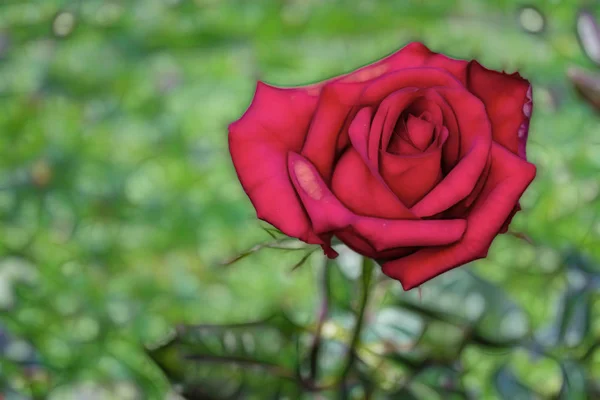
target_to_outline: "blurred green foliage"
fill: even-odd
[[[393,52],[411,40],[421,40],[432,49],[459,58],[475,58],[491,69],[518,70],[534,83],[534,113],[527,156],[538,165],[538,177],[526,194],[511,229],[526,234],[533,243],[508,234],[496,239],[487,259],[448,273],[408,293],[376,271],[356,357],[342,386],[350,398],[590,399],[600,395],[600,222],[599,213],[600,121],[592,108],[575,95],[564,73],[569,66],[596,68],[579,47],[575,26],[577,13],[583,6],[600,15],[598,3],[563,0],[402,0],[70,0],[1,0],[0,7],[0,391],[5,398],[102,399],[223,398],[330,398],[341,389],[322,387],[340,377],[355,323],[360,280],[360,259],[344,251],[338,264],[325,268],[319,251],[286,243],[286,249],[266,248],[226,267],[219,263],[271,237],[257,219],[235,176],[227,151],[227,124],[238,118],[248,105],[257,79],[283,86],[311,83],[352,70]],[[297,381],[314,373],[310,359],[319,330],[318,376]],[[325,303],[328,312],[319,324],[318,311]],[[305,256],[305,264],[290,271]]]

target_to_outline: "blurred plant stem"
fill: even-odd
[[[327,317],[329,308],[330,286],[330,269],[332,266],[330,262],[326,259],[320,272],[319,281],[319,286],[321,294],[321,299],[318,308],[317,324],[313,341],[311,346],[310,357],[310,372],[309,379],[310,383],[314,384],[318,378],[319,356],[322,340],[321,334],[323,325]]]
[[[364,257],[362,263],[361,296],[354,329],[352,335],[351,341],[348,349],[346,361],[339,379],[340,391],[340,398],[344,399],[348,398],[346,388],[346,381],[349,374],[353,367],[356,358],[357,348],[360,344],[360,338],[362,329],[364,322],[365,311],[369,297],[374,266],[374,262],[371,258]]]

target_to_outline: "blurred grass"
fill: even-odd
[[[226,125],[240,116],[252,97],[256,79],[283,86],[306,84],[350,71],[396,50],[411,40],[421,40],[434,50],[459,58],[475,58],[491,69],[517,70],[533,82],[535,107],[527,154],[538,166],[538,178],[526,194],[511,229],[529,234],[535,246],[508,235],[497,239],[487,259],[423,285],[423,303],[431,305],[450,305],[448,312],[475,304],[491,332],[503,327],[530,332],[561,321],[561,301],[588,280],[598,279],[600,255],[599,185],[600,152],[599,121],[593,110],[576,97],[564,75],[569,65],[596,68],[581,51],[575,32],[575,15],[582,5],[600,12],[595,2],[438,0],[424,1],[301,1],[137,0],[127,1],[3,0],[0,4],[0,336],[0,385],[7,398],[83,398],[85,390],[95,390],[107,398],[162,398],[173,389],[159,367],[147,355],[145,348],[167,340],[177,324],[239,322],[263,317],[281,306],[303,324],[311,322],[316,308],[318,259],[290,274],[301,254],[267,249],[232,266],[220,267],[215,264],[268,238],[239,185],[227,154]],[[491,379],[499,365],[510,362],[519,379],[549,397],[555,396],[564,384],[559,365],[544,357],[539,364],[518,352],[494,355],[468,344],[462,353],[448,353],[465,365],[464,385],[484,399],[500,396]],[[597,285],[567,318],[563,337],[549,348],[561,360],[576,358],[600,337],[600,306]],[[502,323],[499,303],[474,301],[469,279],[482,281],[524,314]],[[531,35],[520,27],[519,10],[523,5],[535,5],[545,18],[545,30]],[[420,350],[435,353],[453,350],[450,335],[429,330]],[[586,365],[593,380],[600,380],[600,357],[597,350]],[[417,299],[411,293],[401,293],[396,282],[385,286],[401,299]],[[585,262],[588,275],[573,267]],[[425,391],[417,398],[434,398]]]

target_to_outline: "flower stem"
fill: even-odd
[[[323,325],[327,317],[329,308],[330,286],[330,271],[331,265],[326,259],[322,269],[319,283],[321,294],[321,301],[319,305],[316,330],[311,347],[310,356],[310,368],[309,383],[314,384],[318,378],[319,368],[318,361],[319,363],[319,353],[321,346],[322,337],[321,337]]]
[[[370,288],[374,266],[374,261],[369,258],[364,257],[362,265],[361,296],[356,321],[348,351],[346,361],[339,380],[342,398],[347,398],[345,386],[347,377],[353,367],[356,357],[357,348],[360,343],[360,338],[363,325],[365,312],[370,292]]]

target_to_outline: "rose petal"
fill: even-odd
[[[521,210],[521,208],[519,203],[517,203],[517,204],[513,209],[503,224],[501,229],[500,229],[499,233],[503,234],[508,232],[509,226],[517,212]]]
[[[422,67],[424,68],[408,68],[395,71],[384,75],[367,83],[360,97],[360,104],[365,106],[370,105],[377,105],[385,98],[394,92],[406,88],[427,88],[436,87],[459,88],[464,88],[461,82],[445,70],[437,68]]]
[[[381,158],[381,174],[387,184],[390,188],[402,202],[406,207],[411,207],[434,188],[441,178],[442,174],[441,167],[442,147],[436,144],[425,152],[411,155],[402,154],[382,153]],[[443,136],[447,138],[447,130],[444,128]]]
[[[369,132],[371,131],[371,126],[373,111],[371,107],[363,107],[356,115],[350,125],[348,132],[351,144],[362,158],[373,174],[378,174],[378,170],[377,159],[369,159],[369,142],[372,137],[377,135],[370,136]]]
[[[463,60],[458,60],[450,58],[442,54],[435,53],[430,50],[423,44],[419,42],[412,42],[396,52],[385,58],[342,77],[342,81],[347,82],[364,82],[373,80],[387,73],[407,68],[420,67],[431,67],[443,69],[450,73],[464,84],[466,81],[466,76],[467,62]]]
[[[395,128],[402,112],[413,102],[421,96],[425,95],[423,90],[409,87],[394,92],[384,99],[377,109],[370,132],[369,139],[369,158],[375,162],[378,167],[379,164],[379,157],[381,150],[388,148]]]
[[[460,133],[459,149],[460,153],[460,161],[427,195],[410,209],[419,217],[429,217],[445,211],[467,197],[474,189],[486,165],[488,159],[491,143],[491,127],[484,107],[480,100],[463,90],[455,90],[443,88],[437,91],[451,104],[455,107]],[[451,132],[444,150],[456,140]]]
[[[378,142],[370,140],[380,135],[382,124],[375,121],[371,124],[372,108],[365,107],[358,112],[349,129],[349,134],[354,150],[347,150],[339,160],[334,171],[331,187],[333,191],[344,204],[354,212],[360,215],[388,218],[402,218],[415,219],[414,214],[398,199],[396,190],[389,183],[393,183],[397,187],[412,183],[409,176],[405,179],[396,180],[405,170],[413,166],[417,159],[410,159],[410,165],[400,171],[401,166],[397,165],[383,169],[385,176],[380,172]],[[412,101],[412,96],[398,101],[395,97],[389,96],[393,104],[398,105],[407,104]],[[406,97],[415,95],[417,91],[400,91],[396,93]],[[372,147],[377,150],[371,159],[367,153]],[[439,172],[439,156],[436,168]],[[383,162],[384,166],[393,162]],[[420,182],[414,186],[419,186],[424,182]],[[427,165],[423,170],[428,170]],[[419,149],[414,150],[421,153]]]
[[[394,128],[398,119],[403,111],[429,112],[436,124],[446,126],[450,135],[443,151],[444,165],[444,170],[448,170],[452,168],[459,156],[460,133],[454,112],[444,97],[438,93],[437,89],[421,89],[401,101],[396,96],[400,96],[404,92],[408,92],[415,89],[405,89],[394,93],[386,98],[382,103],[374,119],[373,128],[374,128],[381,111],[386,112],[385,123],[382,128],[377,128],[382,130],[381,149],[388,149]],[[416,147],[412,146],[415,150],[414,152],[404,144],[396,144],[402,146],[402,151],[396,152],[402,154],[415,154],[420,152]],[[391,150],[393,153],[394,146]]]
[[[427,121],[434,125],[443,125],[444,121],[443,118],[443,114],[439,104],[426,97],[416,99],[407,109],[406,112],[416,116],[420,119]]]
[[[423,151],[431,144],[433,138],[435,126],[429,122],[425,120],[420,119],[410,114],[406,122],[407,132],[411,142],[418,148]]]
[[[243,188],[253,204],[259,218],[271,224],[289,236],[296,237],[308,243],[324,243],[313,232],[306,214],[289,179],[287,168],[287,155],[289,151],[300,151],[311,116],[316,106],[316,99],[307,95],[303,90],[274,88],[259,81],[252,102],[245,114],[237,121],[229,125],[229,147],[234,166]]]
[[[417,155],[423,152],[422,151],[404,138],[394,135],[387,148],[387,153],[400,156],[405,155]]]
[[[347,132],[343,129],[349,118],[354,107],[378,105],[382,99],[393,92],[407,87],[422,88],[434,86],[443,86],[457,88],[462,88],[462,83],[445,70],[437,68],[420,68],[416,69],[405,69],[388,73],[365,83],[347,83],[342,80],[329,82],[322,88],[318,106],[309,129],[303,149],[302,154],[313,162],[326,182],[330,182],[334,161],[338,155],[339,143],[345,140],[344,136]],[[369,152],[371,160],[371,147],[369,143]]]
[[[421,67],[426,67],[435,68],[446,71],[456,78],[462,85],[466,85],[466,79],[467,61],[461,60],[453,59],[442,54],[432,52],[424,44],[417,42],[412,42],[388,56],[382,59],[343,75],[307,86],[302,87],[309,95],[318,96],[326,85],[333,83],[354,83],[361,84],[370,82],[386,74],[403,69]]]
[[[482,190],[488,178],[491,168],[491,155],[488,155],[485,166],[475,186],[469,195],[464,199],[448,210],[448,212],[443,213],[445,217],[451,218],[456,215],[461,216],[465,215],[469,210],[473,203],[478,197]]]
[[[355,229],[349,226],[348,228],[336,231],[335,234],[344,244],[356,252],[366,257],[381,259],[391,259],[406,256],[417,251],[420,247],[400,247],[377,251],[367,240],[357,233]]]
[[[465,85],[467,78],[467,72],[468,62],[463,60],[455,59],[449,57],[445,55],[433,52],[431,50],[421,43],[415,42],[405,48],[407,53],[409,49],[414,59],[420,58],[421,65],[430,67],[441,68],[449,72]]]
[[[448,103],[447,99],[436,91],[431,93],[435,102],[439,107],[443,117],[443,125],[448,131],[448,137],[444,144],[442,159],[442,169],[446,175],[456,164],[459,160],[461,149],[461,133],[456,114],[452,106]]]
[[[518,75],[510,75],[486,69],[477,62],[473,61],[469,64],[468,75],[468,89],[480,98],[484,103],[492,124],[493,140],[524,158],[528,127],[532,104],[531,99],[530,83]]]
[[[428,121],[420,119],[411,114],[404,120],[405,111],[400,117],[394,129],[387,148],[387,152],[395,154],[417,154],[426,150],[433,141],[436,127]]]
[[[399,280],[406,291],[417,286],[444,272],[477,259],[485,257],[492,242],[510,216],[520,197],[534,178],[536,169],[534,165],[527,162],[512,153],[499,144],[494,143],[491,150],[492,158],[492,168],[484,189],[467,218],[467,229],[462,239],[458,242],[449,246],[422,249],[408,256],[395,260],[385,262],[382,268],[384,273],[394,279]]]
[[[377,139],[382,133],[386,136],[390,135],[396,120],[403,109],[417,99],[426,98],[434,98],[428,90],[403,89],[393,93],[384,100],[370,126],[372,109],[368,107],[361,109],[350,126],[349,135],[353,146],[362,160],[358,160],[354,152],[346,153],[340,160],[342,167],[338,166],[334,172],[335,184],[332,188],[343,203],[358,214],[391,218],[405,218],[412,213],[406,209],[422,198],[438,182],[440,175],[441,142],[433,143],[426,153],[408,143],[397,141],[398,145],[414,149],[417,154],[413,156],[405,156],[414,152],[409,150],[405,154],[396,156],[381,151]],[[441,135],[445,141],[448,135],[445,127]],[[401,200],[393,199],[392,193]],[[381,200],[374,200],[380,195]],[[384,138],[384,143],[390,139]]]
[[[343,128],[351,114],[352,110],[357,103],[357,99],[362,89],[362,85],[333,83],[325,86],[322,91],[316,111],[314,115],[301,153],[313,162],[315,166],[327,182],[330,182],[334,161],[338,156],[339,143],[342,135],[347,134]]]
[[[377,170],[374,175],[362,158],[352,146],[342,156],[337,163],[332,177],[331,190],[344,205],[353,212],[358,215],[377,217],[391,219],[417,219],[414,215],[396,196],[384,182]]]
[[[374,118],[370,135],[369,154],[372,159],[376,159],[376,154],[381,150],[388,149],[394,131],[398,124],[399,119],[404,111],[413,110],[414,105],[419,104],[418,111],[423,112],[428,111],[437,120],[442,124],[445,116],[440,105],[441,103],[446,108],[445,112],[453,115],[451,110],[443,98],[433,89],[406,88],[396,91],[385,98],[379,106]]]
[[[455,242],[461,238],[465,228],[465,220],[445,220],[435,221],[384,219],[356,215],[346,208],[334,195],[325,184],[318,171],[305,157],[291,151],[288,157],[290,174],[293,183],[311,220],[314,231],[318,234],[333,232],[351,227],[377,251],[385,250],[390,248],[420,246],[438,246]],[[298,174],[298,169],[304,172]],[[307,172],[312,170],[312,175]]]

